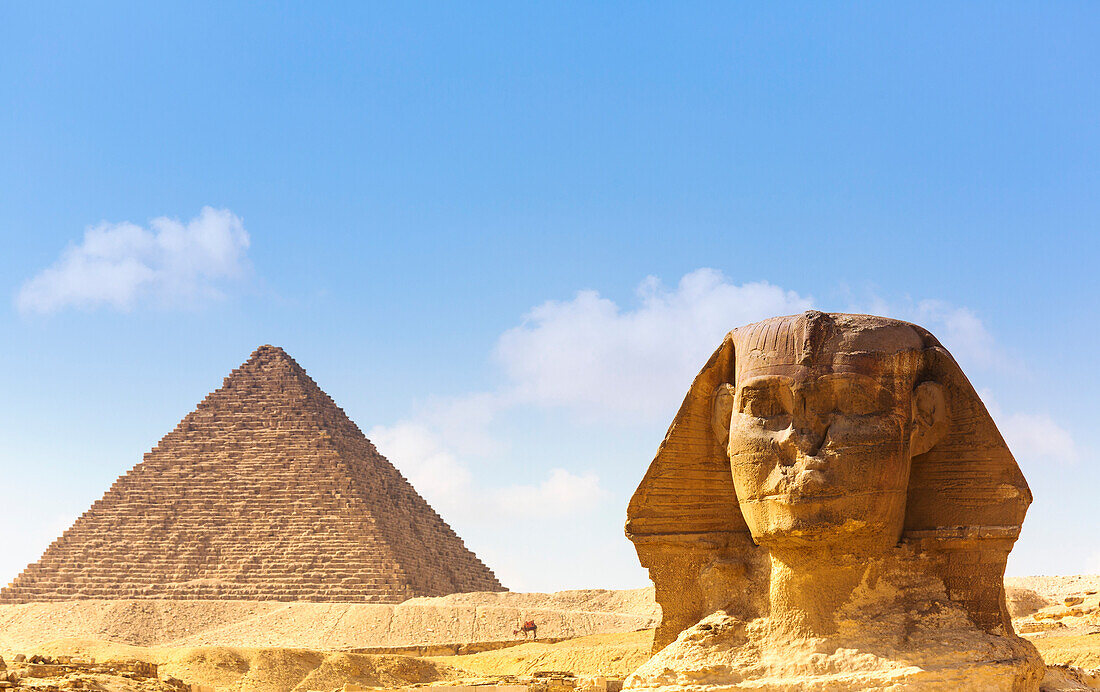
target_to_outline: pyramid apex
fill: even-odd
[[[264,344],[255,349],[248,360],[250,362],[262,359],[266,360],[271,359],[284,359],[294,361],[291,357],[283,348],[269,344]]]
[[[304,369],[285,350],[280,347],[269,344],[264,344],[255,349],[246,361],[238,368],[233,370],[224,380],[224,385],[227,385],[236,378],[246,372],[287,371],[294,373],[309,379]]]

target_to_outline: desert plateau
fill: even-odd
[[[0,650],[14,689],[153,691],[179,690],[331,692],[361,690],[447,687],[518,690],[614,690],[649,657],[660,612],[650,588],[626,591],[574,591],[551,594],[471,593],[438,598],[415,598],[397,605],[323,604],[254,601],[85,601],[0,605]],[[1042,690],[1086,690],[1100,687],[1100,575],[1009,578],[1004,582],[1015,629],[1038,646],[1048,669]],[[539,622],[540,641],[524,641],[512,633],[518,622],[529,619]],[[156,665],[156,673],[146,678],[125,676],[120,670],[135,661]],[[13,663],[21,653],[26,660],[38,655],[59,664],[34,666]],[[72,665],[72,661],[94,663],[106,672],[89,672],[95,666]],[[163,681],[178,679],[179,687]]]

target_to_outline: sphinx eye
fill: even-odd
[[[742,390],[740,400],[739,411],[744,414],[760,418],[770,418],[787,415],[788,411],[781,398],[780,393],[774,387]]]

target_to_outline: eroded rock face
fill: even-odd
[[[1014,618],[1031,615],[1043,608],[1052,605],[1052,602],[1031,589],[1006,586],[1006,603],[1010,616]]]
[[[1031,499],[1027,484],[982,403],[952,357],[927,330],[876,316],[810,313],[771,319],[731,331],[697,377],[628,509],[627,533],[654,582],[664,616],[655,641],[656,655],[627,681],[630,688],[768,689],[976,689],[1037,690],[1044,669],[1036,649],[1012,631],[1002,586],[1005,563]]]

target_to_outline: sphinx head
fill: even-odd
[[[733,382],[720,384],[714,396],[713,428],[727,452],[738,504],[754,541],[772,548],[838,545],[851,552],[884,549],[896,544],[901,537],[912,457],[928,451],[948,429],[948,414],[943,387],[925,372],[926,335],[907,323],[884,318],[812,313],[776,318],[734,330],[734,343],[739,356]]]
[[[945,583],[950,598],[963,605],[974,621],[991,632],[1009,628],[1001,584],[1005,564],[1032,498],[1027,484],[991,417],[954,359],[930,333],[915,325],[881,317],[810,312],[742,326],[729,332],[696,377],[628,507],[626,530],[654,581],[664,617],[654,646],[667,644],[678,632],[734,598],[752,609],[753,595],[768,592],[770,556],[814,560],[815,547],[862,556],[902,544]]]

